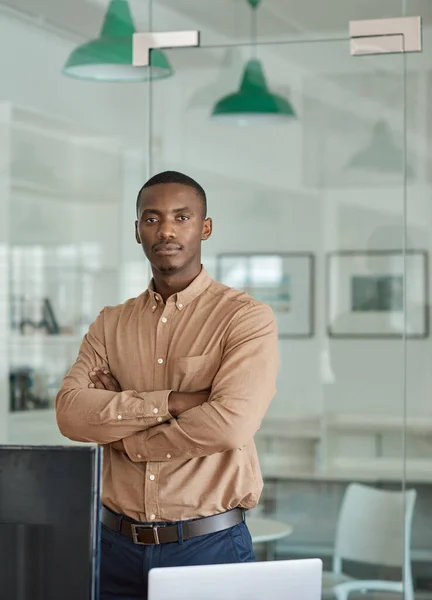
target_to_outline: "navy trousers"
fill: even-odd
[[[102,525],[100,561],[100,600],[147,600],[148,573],[152,568],[163,567],[251,562],[256,560],[253,551],[251,538],[247,525],[243,522],[227,530],[182,541],[181,535],[182,531],[179,524],[179,542],[148,546],[137,545],[128,537],[113,531]]]

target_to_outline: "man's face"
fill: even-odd
[[[203,205],[200,197],[193,187],[180,184],[169,183],[155,185],[145,189],[141,192],[137,220],[135,224],[137,241],[143,248],[145,254],[151,264],[153,269],[162,272],[180,272],[191,265],[200,264],[201,258],[201,241],[209,238],[212,230],[212,224],[211,219],[204,219]]]

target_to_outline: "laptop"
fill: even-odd
[[[322,584],[322,561],[318,559],[297,560],[216,565],[160,568],[152,569],[149,574],[148,600],[310,600],[320,600]]]

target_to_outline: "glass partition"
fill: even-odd
[[[405,55],[407,76],[406,95],[407,118],[406,131],[407,165],[405,219],[405,235],[407,252],[423,253],[426,261],[425,278],[425,294],[419,298],[418,288],[419,282],[408,269],[406,274],[407,314],[423,313],[430,328],[431,264],[430,260],[432,224],[430,201],[430,151],[429,147],[430,129],[430,112],[427,106],[431,85],[428,51],[431,41],[431,6],[425,2],[417,3],[407,0],[405,9],[407,15],[421,14],[423,26],[423,52]],[[431,353],[430,329],[427,336],[422,340],[407,339],[406,347],[404,380],[405,390],[405,425],[404,434],[406,487],[417,490],[417,499],[414,514],[412,540],[413,574],[416,587],[416,597],[432,597],[432,540],[429,532],[432,528],[432,489],[431,482],[432,464],[432,405],[430,401],[430,371],[428,364]],[[407,317],[407,330],[411,322]]]
[[[327,571],[337,570],[335,543],[344,555],[343,573],[350,577],[384,581],[384,589],[403,592],[410,599],[413,585],[419,598],[428,592],[432,546],[425,532],[432,522],[427,508],[431,482],[430,409],[426,397],[429,324],[428,240],[412,230],[429,218],[417,194],[419,179],[415,147],[418,141],[419,75],[402,54],[350,57],[348,39],[338,39],[336,20],[333,39],[281,42],[275,28],[272,43],[247,44],[247,36],[235,33],[237,44],[224,44],[204,29],[201,48],[165,51],[176,76],[152,86],[151,117],[152,145],[151,172],[174,168],[196,178],[207,190],[210,216],[214,217],[214,236],[205,244],[203,263],[214,277],[271,304],[279,324],[281,363],[277,394],[256,437],[265,483],[262,501],[250,517],[292,525],[292,533],[272,546],[263,546],[261,558],[323,557]],[[270,93],[278,95],[284,111],[272,120],[239,114],[233,99],[255,67],[251,61],[259,61]],[[154,5],[154,30],[162,29],[163,20],[157,20],[159,5]],[[324,580],[327,591],[338,578],[335,571]],[[378,9],[368,16],[399,16]],[[383,514],[395,524],[386,528]],[[357,547],[363,543],[367,549],[365,557]],[[230,8],[242,11],[240,3]]]

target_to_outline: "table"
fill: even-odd
[[[250,517],[246,521],[248,527],[254,544],[258,544],[262,543],[266,544],[266,560],[274,560],[275,556],[275,546],[277,541],[286,537],[292,534],[293,528],[291,525],[266,518]]]

